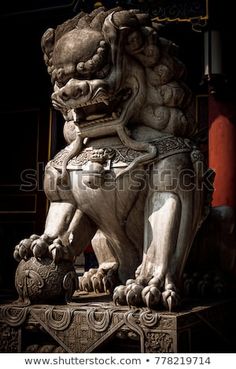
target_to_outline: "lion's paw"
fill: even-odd
[[[170,311],[174,310],[180,303],[180,298],[174,283],[166,283],[164,287],[164,280],[161,278],[153,277],[148,281],[144,278],[139,277],[134,280],[134,279],[127,280],[126,285],[120,285],[115,288],[113,296],[113,300],[116,305],[141,306],[145,306],[150,309],[154,309],[162,305]]]
[[[113,294],[113,300],[116,305],[138,306],[142,305],[142,292],[144,288],[144,283],[140,283],[143,282],[137,278],[136,280],[132,279],[127,280],[126,285],[121,285],[116,287]]]
[[[102,269],[98,269],[95,274],[93,274],[91,278],[93,289],[94,292],[99,293],[106,292],[104,284],[104,281],[103,281],[106,275],[106,272]]]
[[[91,268],[83,274],[84,275],[79,278],[79,288],[81,291],[92,292],[93,290],[92,277],[97,271],[97,269],[93,268]]]
[[[115,304],[133,306],[142,306],[144,305],[150,308],[153,308],[157,306],[161,298],[161,292],[157,287],[152,285],[148,286],[144,283],[138,283],[141,281],[133,280],[129,280],[126,282],[126,286],[122,285],[118,286],[114,291],[113,300]]]
[[[97,268],[99,269],[91,269],[87,272],[84,273],[84,274],[80,279],[79,285],[81,290],[86,290],[84,291],[90,292],[95,291],[93,292],[100,293],[105,292],[108,294],[112,293],[114,289],[118,282],[117,269],[116,267],[113,267],[109,269]]]

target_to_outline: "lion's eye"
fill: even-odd
[[[66,85],[67,82],[72,78],[73,78],[74,73],[72,72],[74,71],[66,72],[64,69],[60,68],[55,75],[55,81],[57,84],[59,88],[61,88]]]

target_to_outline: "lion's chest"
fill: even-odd
[[[85,213],[101,227],[115,226],[115,224],[120,225],[124,224],[134,205],[138,200],[140,193],[146,190],[145,182],[146,172],[141,166],[119,177],[119,173],[125,169],[130,163],[142,153],[133,150],[126,147],[121,144],[117,145],[112,144],[98,147],[95,146],[86,148],[78,155],[71,159],[67,165],[67,170],[70,176],[70,187],[77,205],[79,209]],[[63,161],[68,152],[68,147],[57,154],[55,158],[51,161],[51,165],[61,171]]]
[[[146,190],[141,187],[144,180],[145,173],[140,171],[134,171],[131,175],[129,174],[116,178],[117,175],[120,169],[112,169],[108,171],[101,172],[97,171],[98,167],[95,165],[91,165],[88,171],[84,170],[70,170],[70,177],[72,192],[79,209],[85,213],[102,229],[106,231],[124,226],[132,209],[139,201],[140,193]]]

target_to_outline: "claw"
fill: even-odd
[[[97,271],[97,269],[93,268],[90,269],[84,273],[82,277],[80,277],[79,282],[79,287],[81,291],[92,292],[93,290],[92,277]]]
[[[73,254],[71,250],[68,246],[64,246],[62,242],[59,238],[56,238],[50,246],[48,246],[48,250],[52,257],[55,264],[58,264],[60,260],[67,260],[72,261],[73,259]],[[46,241],[45,243],[47,244]]]
[[[21,259],[25,259],[29,258],[31,253],[30,250],[31,242],[33,242],[29,239],[25,239],[21,241],[18,246],[19,254],[19,255]]]
[[[112,294],[119,281],[118,275],[117,272],[117,266],[113,266],[110,270],[107,271],[105,275],[104,275],[102,280],[104,291],[108,294]]]
[[[93,290],[93,286],[92,281],[91,279],[92,275],[96,273],[97,269],[89,269],[88,271],[84,273],[82,277],[79,278],[79,288],[81,291],[92,292]]]
[[[97,293],[104,292],[103,280],[104,274],[103,270],[98,270],[91,278],[92,283],[94,291]]]
[[[118,280],[117,273],[117,268],[108,269],[108,270],[101,268],[97,269],[90,269],[87,273],[86,271],[80,280],[80,289],[83,290],[87,290],[88,292],[95,291],[96,293],[100,293],[104,292],[108,294],[110,294],[113,292],[114,288],[117,284]],[[89,284],[89,288],[86,289],[86,288]]]
[[[133,288],[135,288],[133,287],[137,285],[136,284],[132,282],[133,283],[128,283],[130,284],[126,285],[126,294]]]
[[[58,264],[59,262],[63,257],[63,252],[65,247],[62,245],[60,240],[57,239],[53,241],[52,246],[51,244],[48,248],[49,252],[50,253],[55,264]]]
[[[40,236],[33,234],[28,239],[24,239],[17,245],[16,246],[13,255],[15,259],[19,262],[22,259],[28,260],[33,254],[31,247],[32,247],[32,243],[36,240],[40,238]]]
[[[113,295],[113,300],[116,306],[117,305],[126,305],[126,296],[125,292],[126,290],[126,286],[122,285],[115,287],[115,289]]]
[[[132,286],[128,291],[128,293],[126,289],[127,296],[126,294],[126,299],[128,306],[138,306],[142,304],[142,294],[143,286],[135,284],[132,284]]]
[[[176,291],[171,290],[167,289],[169,290],[165,290],[162,294],[162,298],[163,304],[170,312],[174,310],[179,304],[180,302],[180,298]]]
[[[38,238],[40,239],[37,239],[32,242],[31,249],[33,254],[37,259],[41,258],[47,253],[48,249],[48,245],[42,238]]]
[[[114,281],[114,278],[113,277],[105,276],[105,278],[104,276],[102,280],[103,286],[103,288],[106,294],[111,294],[114,290],[115,285],[116,285]]]
[[[104,292],[104,290],[102,280],[99,275],[100,274],[96,274],[91,278],[93,289],[96,293]]]
[[[89,292],[93,291],[93,288],[90,276],[90,272],[85,272],[83,276],[81,278],[80,276],[79,283],[79,287],[81,291],[84,291]]]
[[[104,278],[103,276],[102,282],[103,284],[103,288],[106,294],[110,294],[112,290],[112,281],[106,276]]]
[[[50,250],[51,252],[52,258],[55,264],[59,264],[58,263],[61,258],[61,256],[60,249],[55,246]]]
[[[143,301],[148,308],[152,308],[156,306],[157,306],[160,301],[161,297],[161,293],[159,289],[157,287],[153,286],[147,286],[143,289],[142,293],[142,297]]]

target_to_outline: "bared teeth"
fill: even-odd
[[[73,118],[75,122],[83,126],[90,125],[94,123],[106,122],[110,122],[113,120],[118,120],[122,115],[123,107],[122,101],[126,102],[125,101],[129,99],[132,94],[132,90],[126,89],[118,93],[116,101],[113,95],[110,99],[106,94],[98,92],[96,96],[94,96],[93,100],[87,101],[82,103],[75,108],[73,112]],[[121,106],[118,104],[121,103]]]

